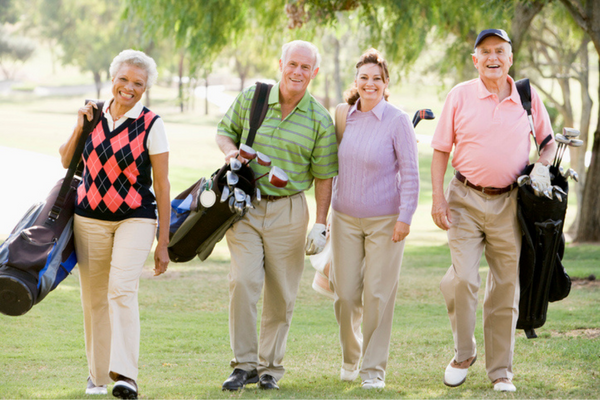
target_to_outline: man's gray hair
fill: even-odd
[[[315,62],[314,67],[313,65],[313,70],[317,69],[320,65],[321,57],[317,48],[315,45],[309,42],[301,40],[295,40],[290,42],[283,45],[282,50],[281,60],[285,66],[287,56],[290,50],[296,48],[304,48],[309,50],[313,55]]]
[[[146,87],[149,88],[156,82],[158,76],[157,67],[154,59],[143,52],[130,49],[121,51],[113,60],[109,69],[111,77],[114,78],[123,64],[133,65],[146,71],[147,75]]]

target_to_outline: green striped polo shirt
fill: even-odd
[[[282,114],[279,99],[279,83],[271,89],[268,101],[269,105],[264,121],[258,130],[252,148],[270,157],[273,165],[280,167],[288,174],[289,182],[285,188],[278,188],[269,184],[267,175],[256,183],[264,195],[291,195],[310,188],[314,178],[327,179],[337,175],[338,167],[336,136],[332,119],[328,111],[307,91],[302,99],[292,112],[282,121]],[[229,137],[237,143],[245,143],[249,132],[250,109],[256,86],[252,86],[240,93],[233,104],[218,125],[218,134]],[[254,161],[250,164],[257,177],[267,172],[271,168],[262,166]]]

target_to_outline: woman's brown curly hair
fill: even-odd
[[[357,64],[356,65],[356,76],[358,75],[358,71],[364,64],[378,64],[382,71],[385,82],[389,82],[389,74],[386,60],[383,57],[376,49],[372,48],[361,55]],[[349,105],[354,105],[360,97],[356,83],[354,82],[350,88],[344,92],[344,98]],[[384,92],[384,98],[387,100],[389,96],[389,90],[386,88]]]

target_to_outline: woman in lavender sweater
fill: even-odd
[[[387,102],[389,77],[387,63],[377,50],[370,49],[359,58],[354,86],[345,94],[349,107],[345,130],[338,150],[339,172],[333,187],[331,234],[333,257],[332,281],[335,293],[334,310],[340,329],[340,338],[343,356],[341,372],[341,380],[354,381],[360,372],[363,389],[379,389],[385,387],[385,371],[388,357],[394,307],[404,246],[404,240],[409,233],[411,221],[418,203],[419,183],[417,141],[409,115]]]

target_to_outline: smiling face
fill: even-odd
[[[480,78],[484,81],[501,82],[507,80],[508,72],[513,62],[513,57],[511,49],[511,45],[507,42],[496,36],[490,36],[482,41],[477,48],[475,53],[472,57],[475,66],[479,72]]]
[[[292,96],[303,96],[310,82],[317,74],[319,68],[313,69],[316,61],[314,55],[309,49],[302,47],[294,47],[289,50],[285,60],[280,60],[279,63],[282,75],[280,85],[280,91],[285,97]]]
[[[140,101],[146,89],[147,77],[147,73],[144,69],[128,64],[123,64],[112,79],[112,92],[116,105],[128,110],[132,108],[136,103]]]
[[[355,81],[362,104],[371,104],[371,106],[375,106],[383,97],[385,90],[388,86],[388,82],[384,75],[381,67],[377,64],[370,63],[362,65],[358,70]]]

